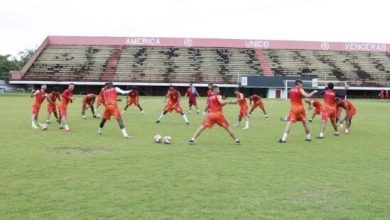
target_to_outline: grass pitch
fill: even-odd
[[[191,124],[187,127],[179,114],[168,114],[159,125],[154,123],[163,106],[163,98],[140,98],[147,115],[143,116],[135,107],[129,108],[124,117],[126,127],[132,139],[122,139],[116,120],[112,120],[105,125],[103,137],[97,135],[98,120],[92,118],[89,111],[87,120],[80,119],[81,101],[80,96],[69,108],[71,133],[62,132],[52,123],[48,131],[31,130],[30,113],[32,100],[26,95],[0,95],[0,219],[234,219],[390,219],[390,158],[389,117],[390,103],[381,103],[376,100],[354,100],[358,112],[348,136],[333,137],[329,126],[325,139],[306,143],[302,125],[295,124],[286,145],[277,143],[285,124],[278,119],[288,112],[289,105],[287,101],[264,100],[271,119],[266,120],[259,109],[251,117],[251,126],[250,130],[234,129],[243,143],[236,146],[223,129],[216,127],[205,132],[192,147],[186,143],[202,120],[202,115],[189,114]],[[235,124],[238,108],[235,104],[223,108],[230,123]],[[153,143],[154,134],[171,135],[174,144],[168,145]],[[313,137],[319,133],[319,118],[310,124]],[[40,122],[46,117],[46,102],[40,111]],[[187,109],[186,101],[182,100],[182,107]],[[205,100],[198,100],[203,109]]]

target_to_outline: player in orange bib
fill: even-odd
[[[349,129],[351,125],[352,121],[352,118],[355,116],[356,112],[356,107],[349,101],[345,99],[342,99],[336,98],[336,106],[345,110],[346,112],[346,113],[345,117],[340,120],[340,125],[342,125],[345,120],[345,131],[344,129],[345,134],[349,134]]]
[[[268,116],[265,109],[264,104],[262,100],[261,96],[255,94],[249,97],[250,103],[252,106],[251,111],[250,109],[249,115],[251,115],[253,111],[257,108],[260,108],[263,112],[266,118],[268,119]]]
[[[83,119],[86,119],[85,112],[88,109],[86,108],[90,108],[93,115],[93,118],[97,118],[97,115],[95,110],[94,105],[96,99],[96,95],[92,93],[91,93],[84,95],[82,99],[82,110],[81,114]]]
[[[101,105],[105,105],[104,102],[104,97],[103,93],[107,86],[107,83],[105,83],[103,87],[100,89],[98,98],[97,103],[96,110],[98,110],[98,109]]]
[[[333,89],[335,84],[331,83],[328,83],[327,88],[323,91],[324,101],[324,107],[321,114],[322,119],[319,136],[316,138],[320,139],[323,139],[327,121],[330,120],[332,124],[334,131],[334,136],[339,136],[339,134],[337,126],[337,121],[336,123],[337,117],[336,99],[337,95],[336,93]]]
[[[183,118],[187,125],[189,125],[189,122],[187,117],[183,112],[182,107],[181,109],[180,102],[181,96],[179,92],[172,86],[170,86],[166,96],[167,99],[168,97],[168,101],[166,101],[166,104],[163,111],[160,115],[156,122],[156,123],[160,123],[160,122],[164,115],[168,113],[168,112],[172,112],[174,111],[177,113],[181,114]]]
[[[219,95],[220,92],[219,87],[214,85],[212,88],[213,94],[208,97],[208,99],[209,113],[207,117],[198,128],[188,143],[192,145],[202,132],[207,128],[212,128],[214,124],[217,124],[225,129],[229,134],[235,141],[236,144],[240,144],[240,140],[236,137],[234,133],[229,126],[229,123],[225,118],[223,114],[223,110],[222,109],[225,104],[234,104],[237,102],[235,101],[231,101],[229,102],[224,100],[221,95]]]
[[[310,93],[305,92],[302,87],[304,83],[300,80],[296,80],[295,82],[295,86],[294,87],[290,89],[289,94],[291,105],[290,112],[288,116],[288,120],[286,124],[285,130],[283,134],[281,140],[280,138],[279,143],[285,143],[289,133],[291,129],[292,124],[296,122],[297,121],[301,121],[305,130],[306,136],[306,141],[311,141],[311,137],[309,128],[308,128],[306,120],[306,116],[302,100],[303,97],[309,98],[313,96],[318,91],[316,90]]]
[[[248,107],[246,99],[243,93],[240,92],[238,88],[235,88],[234,91],[235,94],[237,98],[236,97],[236,102],[238,103],[240,110],[238,117],[238,123],[234,126],[239,127],[240,125],[240,123],[243,118],[244,118],[245,122],[245,125],[243,129],[249,129],[249,120]]]
[[[61,95],[61,100],[59,106],[59,115],[60,115],[58,120],[60,124],[60,129],[64,128],[66,132],[70,131],[70,129],[67,123],[68,116],[67,112],[67,108],[68,104],[73,102],[74,98],[73,95],[74,85],[72,82],[68,87]]]
[[[140,106],[139,101],[139,96],[138,91],[136,87],[133,87],[130,91],[130,93],[128,93],[127,104],[124,109],[123,112],[124,113],[126,112],[127,108],[133,105],[137,106],[141,112],[142,114],[146,114],[145,113],[142,107]]]
[[[211,84],[208,84],[208,90],[206,95],[208,96],[206,97],[211,97],[209,96],[213,95],[213,89],[212,91],[213,84],[209,83]],[[205,116],[209,109],[208,104],[208,102],[206,102],[206,106],[204,112],[203,111],[203,116]]]
[[[32,128],[37,129],[39,128],[38,116],[39,114],[40,108],[44,100],[47,99],[47,95],[45,92],[47,88],[47,86],[45,85],[41,85],[41,88],[38,90],[32,90],[30,97],[35,97],[35,100],[32,106],[32,114],[31,118],[32,122]]]
[[[57,104],[57,100],[60,101],[60,95],[59,91],[57,87],[54,87],[50,94],[49,93],[48,98],[47,109],[48,113],[46,122],[49,123],[50,123],[50,116],[52,112],[53,114],[57,121],[58,121]]]
[[[305,99],[305,102],[309,104],[309,110],[312,110],[314,108],[311,118],[307,121],[312,122],[316,116],[317,115],[321,115],[322,110],[323,106],[322,108],[322,104],[319,100],[312,98],[308,99]]]
[[[106,87],[106,88],[103,93],[104,98],[105,102],[105,110],[101,121],[99,126],[98,133],[98,134],[102,136],[103,128],[107,120],[110,120],[111,116],[114,116],[118,122],[121,132],[124,138],[128,138],[129,136],[125,128],[121,114],[119,108],[117,104],[118,97],[117,96],[118,93],[123,94],[127,94],[131,91],[124,91],[117,87],[113,87],[113,83],[109,82]]]

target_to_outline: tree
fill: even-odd
[[[18,53],[19,58],[14,57],[8,54],[6,55],[0,55],[0,80],[8,80],[9,76],[9,72],[12,70],[20,70],[28,61],[31,58],[35,51],[34,49],[25,49],[25,50]]]

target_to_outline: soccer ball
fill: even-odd
[[[41,126],[41,130],[47,130],[48,128],[47,124],[42,124]]]
[[[155,143],[161,143],[162,139],[163,139],[161,135],[158,134],[154,136],[154,139]]]
[[[172,138],[169,136],[165,136],[163,139],[163,143],[166,144],[171,144],[172,142]]]

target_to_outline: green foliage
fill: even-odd
[[[13,57],[9,54],[5,55],[0,55],[0,80],[7,80],[9,77],[9,72],[13,70],[20,70],[28,61],[32,56],[34,54],[35,50],[31,49],[27,49],[18,53],[19,58]]]
[[[390,104],[364,100],[353,100],[358,112],[349,134],[333,137],[329,126],[324,140],[314,140],[310,143],[306,143],[302,126],[298,123],[293,125],[292,131],[286,144],[277,143],[285,124],[278,119],[288,113],[288,101],[264,100],[271,119],[266,120],[259,109],[251,117],[251,129],[234,128],[243,144],[236,146],[223,129],[216,127],[205,131],[194,146],[188,146],[187,141],[204,118],[200,115],[189,114],[191,124],[187,127],[179,114],[168,114],[159,125],[154,123],[162,108],[163,98],[147,98],[141,97],[140,101],[146,112],[146,116],[140,114],[137,108],[131,106],[123,117],[131,139],[122,139],[116,120],[107,121],[102,137],[97,135],[99,120],[91,118],[91,113],[87,111],[87,120],[81,120],[81,97],[69,106],[69,124],[74,131],[66,133],[55,126],[53,118],[48,131],[32,130],[29,122],[32,99],[26,96],[0,96],[0,136],[0,219],[388,219],[390,215],[390,170],[388,130],[388,111]],[[227,119],[234,125],[238,112],[238,106],[229,105],[224,108]],[[171,135],[174,144],[168,145],[153,143],[154,134]],[[310,124],[313,137],[319,133],[319,118]],[[46,102],[40,111],[40,121],[44,122],[46,115]],[[187,109],[186,103],[183,99],[182,108]],[[204,100],[198,100],[203,109]]]

